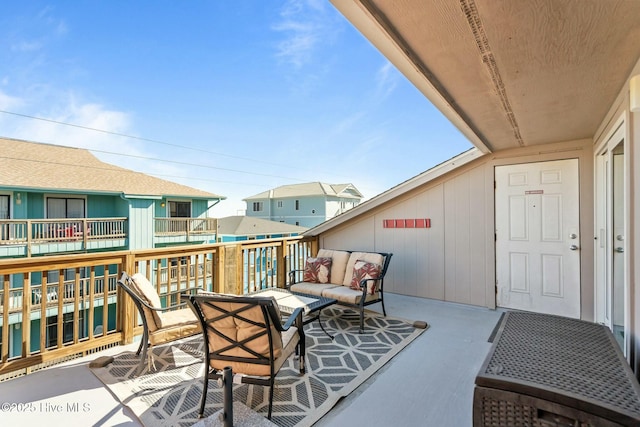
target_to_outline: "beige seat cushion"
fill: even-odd
[[[199,322],[199,321],[194,312],[190,308],[186,307],[186,308],[179,309],[170,311],[166,311],[160,314],[160,328],[165,328]]]
[[[336,287],[325,289],[322,294],[323,297],[331,298],[335,299],[339,302],[350,304],[359,304],[362,296],[362,292],[358,290],[354,290],[346,286],[336,286]],[[366,295],[365,302],[379,299],[379,292],[374,293]]]
[[[156,290],[146,277],[140,273],[137,273],[130,277],[133,290],[137,293],[141,300],[145,301],[146,303],[155,308],[162,308],[161,302]],[[160,314],[158,311],[150,310],[143,308],[144,314],[150,330],[152,331],[160,327],[162,323]]]
[[[227,366],[231,366],[233,372],[257,376],[270,376],[270,370],[269,365],[260,365],[238,362],[232,362],[216,360],[211,360],[211,367],[220,370]],[[292,326],[288,330],[283,332],[281,336],[282,337],[283,345],[280,355],[274,362],[274,372],[278,372],[288,358],[292,355],[299,340],[299,336],[297,328]]]
[[[327,284],[315,283],[305,282],[301,282],[293,285],[289,288],[293,292],[303,293],[305,294],[321,296],[323,292],[327,289],[333,288],[339,285],[329,283]]]
[[[240,313],[244,320],[228,316],[210,324],[218,333],[207,330],[210,350],[215,351],[229,346],[230,341],[243,341],[255,335],[265,331],[264,327],[257,325],[251,322],[263,324],[265,320],[261,307],[257,305],[251,305],[249,309],[245,310]],[[212,360],[210,365],[217,369],[222,369],[226,366],[232,366],[234,372],[252,375],[269,375],[269,366],[248,363]],[[222,315],[223,311],[228,312],[235,311],[247,305],[243,303],[227,302],[215,302],[215,307],[204,304],[199,305],[206,320]],[[274,357],[277,361],[281,356],[286,355],[285,348],[291,344],[285,340],[293,339],[287,334],[281,334],[272,324],[271,329]],[[244,344],[256,353],[268,357],[270,352],[268,335],[266,333]],[[239,347],[234,347],[224,352],[225,356],[255,358],[255,356]],[[220,336],[219,334],[225,335],[228,339]]]
[[[316,257],[328,257],[332,258],[331,270],[330,279],[331,283],[338,284],[342,284],[345,279],[345,269],[347,265],[349,258],[349,252],[336,250],[324,249],[320,249]]]
[[[358,252],[353,252],[350,256],[346,265],[345,270],[345,274],[342,283],[345,287],[346,286],[350,287],[353,276],[355,263],[360,260],[376,264],[382,266],[384,261],[384,256],[376,253]]]
[[[180,323],[154,331],[149,333],[149,341],[152,346],[169,342],[196,334],[201,331],[201,327],[199,321],[194,321],[187,323]]]

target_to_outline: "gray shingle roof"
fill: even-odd
[[[100,161],[86,149],[74,148],[55,145],[38,143],[0,137],[0,187],[82,192],[111,193],[142,196],[178,196],[211,199],[224,199],[225,197],[137,172]]]
[[[278,222],[253,217],[241,216],[230,216],[218,219],[218,234],[223,235],[234,235],[245,236],[272,234],[283,234],[302,233],[309,228]]]
[[[362,194],[351,184],[329,184],[318,182],[312,182],[308,183],[296,184],[281,186],[243,199],[244,201],[257,199],[298,197],[322,195],[323,196],[345,197],[356,198],[362,198]]]

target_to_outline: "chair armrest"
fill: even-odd
[[[146,302],[140,299],[137,300],[142,304],[142,305],[151,310],[158,311],[168,311],[185,306],[188,304],[186,302],[166,307],[153,307],[151,306]]]
[[[366,278],[361,280],[359,285],[363,292],[363,296],[366,295],[367,291],[367,282],[370,281],[378,282],[382,283],[383,277],[381,276],[382,277],[374,278]],[[380,289],[380,287],[378,287],[378,292]]]
[[[302,272],[305,270],[303,269],[295,269],[293,270],[292,270],[288,273],[289,277],[289,281],[287,285],[286,286],[287,288],[296,283],[298,283],[299,282],[295,282],[295,274],[298,272]]]
[[[291,326],[295,323],[298,328],[302,327],[303,308],[298,306],[288,318],[286,322],[282,325],[281,326],[281,330],[284,331],[288,330]]]
[[[186,302],[181,302],[180,304],[176,304],[168,307],[163,308],[162,310],[170,310],[175,309],[181,307],[187,306],[187,302],[186,301],[187,300],[189,295],[192,295],[188,291],[195,291],[196,295],[200,293],[203,289],[203,288],[199,286],[197,287],[196,287],[185,289],[186,292],[180,294],[180,300],[184,299],[185,301]]]
[[[145,301],[138,296],[129,286],[127,282],[131,278],[124,272],[123,272],[120,280],[118,280],[118,284],[122,287],[131,298],[134,299],[143,306],[148,309],[161,312],[164,311],[168,311],[185,306],[186,306],[186,302],[166,307],[154,307],[150,305]],[[197,287],[193,289],[198,289]]]

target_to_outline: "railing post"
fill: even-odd
[[[277,263],[276,267],[277,281],[277,288],[284,288],[286,284],[286,259],[288,252],[288,244],[287,240],[282,240],[280,246],[278,246],[276,251],[277,255]]]
[[[4,325],[8,325],[9,315],[10,293],[9,291],[11,287],[11,276],[8,274],[0,276],[0,287],[2,290],[2,301],[3,311],[0,315]],[[8,360],[9,354],[9,345],[3,345],[0,349],[0,365],[4,364]],[[0,338],[4,344],[9,342],[9,327],[3,327]]]
[[[22,297],[22,348],[21,357],[25,358],[31,354],[30,344],[31,332],[31,289],[29,275],[23,274]],[[59,319],[62,319],[61,315]]]
[[[88,235],[89,231],[88,224],[89,224],[86,218],[84,218],[83,221],[82,236],[83,234],[83,246],[85,250],[88,249]]]
[[[32,239],[33,235],[32,230],[32,225],[30,220],[27,220],[27,256],[31,258],[32,252]]]
[[[122,340],[123,344],[128,344],[133,342],[134,336],[134,327],[137,322],[137,311],[131,298],[125,298],[125,294],[118,286],[118,301],[120,304],[120,316],[122,319]],[[135,256],[130,252],[125,256],[122,268],[127,274],[132,275],[135,273]],[[120,270],[118,278],[119,279],[122,272]],[[103,329],[106,331],[106,324]],[[108,285],[105,281],[105,286],[109,286]]]
[[[239,295],[244,295],[244,274],[245,270],[244,265],[244,253],[242,243],[235,246],[236,253],[235,256],[235,267],[236,272],[235,279],[235,293]]]
[[[225,247],[221,245],[217,248],[213,257],[213,284],[212,282],[214,292],[222,292],[224,285],[226,279],[224,265],[225,267],[225,262],[226,252]]]
[[[224,277],[221,283],[221,287],[220,292],[227,293],[231,293],[239,295],[243,295],[243,265],[244,267],[242,244],[237,244],[235,245],[228,245],[224,246],[224,257],[222,270],[224,271]]]

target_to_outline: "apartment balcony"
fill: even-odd
[[[156,246],[169,244],[173,245],[191,243],[215,243],[217,236],[217,218],[155,218],[154,241]]]
[[[34,220],[0,220],[0,258],[13,257],[26,257],[44,255],[124,249],[128,248],[131,233],[145,236],[151,234],[155,247],[184,244],[201,243],[215,243],[217,235],[217,218],[155,218],[153,230],[140,228],[130,231],[127,218],[115,218],[42,219]]]
[[[226,244],[193,245],[135,251],[123,251],[0,260],[0,395],[3,402],[37,403],[34,413],[2,413],[1,418],[9,423],[59,425],[142,425],[129,408],[120,403],[90,370],[87,363],[102,355],[112,355],[136,349],[142,329],[133,306],[115,285],[121,271],[141,271],[148,275],[160,294],[164,304],[179,302],[181,294],[194,287],[221,292],[240,294],[271,287],[284,287],[287,271],[303,266],[305,259],[317,250],[318,241],[298,237]],[[386,307],[389,315],[400,318],[425,320],[432,326],[383,368],[320,420],[318,426],[353,424],[388,425],[392,424],[453,426],[470,425],[474,378],[491,345],[487,340],[500,316],[499,311],[389,294]],[[87,403],[89,411],[68,412],[67,408],[84,408]],[[51,413],[58,408],[64,408],[64,414]]]
[[[181,293],[196,288],[213,291],[241,294],[269,287],[284,287],[287,271],[299,268],[317,243],[297,237],[229,244],[189,245],[131,251],[107,251],[37,257],[25,257],[0,260],[0,380],[7,375],[22,374],[72,354],[81,355],[106,346],[129,343],[142,332],[140,325],[126,324],[123,319],[137,318],[133,305],[123,303],[116,284],[121,272],[142,272],[151,278],[164,304],[179,303]],[[100,222],[96,220],[66,222],[65,227],[80,224],[87,226]],[[65,235],[56,235],[53,239],[72,239]]]
[[[346,425],[397,426],[431,426],[448,427],[471,426],[474,379],[492,345],[487,340],[502,313],[498,311],[388,293],[385,298],[388,315],[408,319],[422,319],[430,322],[431,327],[316,423],[315,427],[338,427]],[[6,413],[2,415],[8,424],[60,426],[118,426],[141,427],[141,423],[128,407],[119,402],[87,366],[90,362],[100,356],[136,350],[138,343],[108,349],[27,375],[0,383],[0,395],[8,402],[27,402],[35,404],[38,412],[28,413]],[[86,412],[69,412],[67,408],[88,403],[90,409]],[[64,413],[43,412],[48,406],[63,407]]]
[[[0,220],[0,258],[7,257],[26,257],[58,253],[81,252],[97,250],[110,250],[116,248],[125,248],[127,244],[127,238],[128,222],[126,218],[79,218],[75,219]]]
[[[306,259],[317,252],[319,240],[297,236],[257,241],[179,246],[144,250],[107,252],[0,260],[0,404],[9,404],[0,415],[3,425],[118,425],[139,426],[143,425],[125,404],[120,403],[92,372],[87,364],[100,356],[136,350],[142,330],[135,307],[116,285],[121,271],[144,273],[156,289],[164,306],[181,302],[181,296],[196,289],[235,294],[251,293],[261,289],[284,287],[288,271],[303,267]],[[385,293],[387,317],[426,322],[431,326],[320,419],[315,426],[369,425],[472,426],[475,378],[492,346],[490,339],[503,311],[498,310]],[[371,309],[380,312],[382,308],[374,304]]]

